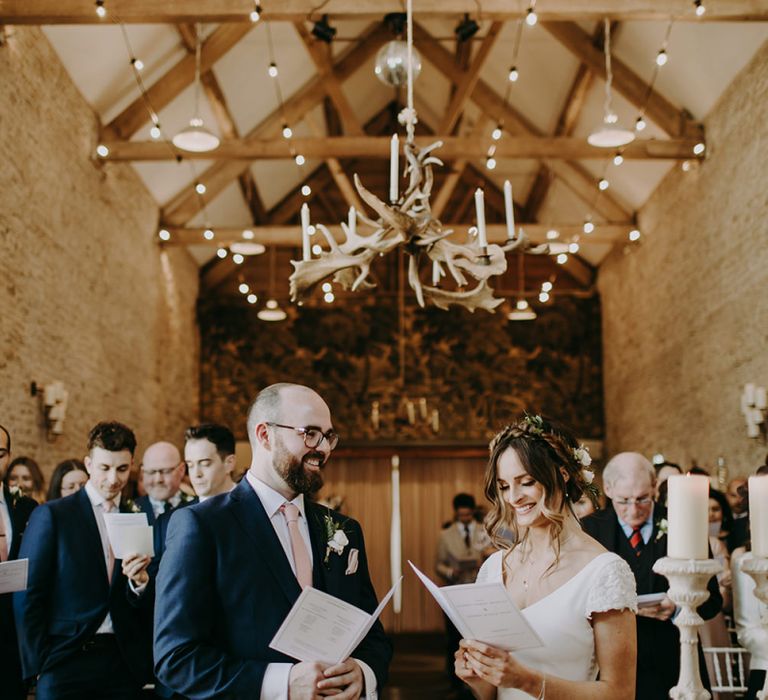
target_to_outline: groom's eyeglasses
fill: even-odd
[[[279,424],[272,422],[265,423],[270,426],[293,430],[303,437],[305,446],[311,449],[317,448],[322,443],[323,439],[327,440],[329,449],[333,450],[338,444],[340,437],[338,433],[331,429],[324,433],[319,428],[311,427],[298,427]]]

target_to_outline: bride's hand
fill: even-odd
[[[492,698],[495,694],[495,690],[485,681],[479,677],[469,665],[468,657],[468,653],[464,648],[459,648],[455,653],[455,659],[454,668],[456,676],[470,687],[476,698]]]
[[[532,694],[536,696],[540,682],[537,675],[529,669],[516,661],[511,653],[480,642],[469,640],[461,640],[459,652],[466,655],[467,664],[474,677],[478,677],[497,688],[516,688],[528,691],[535,690]]]

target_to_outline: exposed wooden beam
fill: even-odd
[[[521,114],[505,102],[490,85],[479,79],[470,97],[484,112],[502,116],[508,132],[542,136],[541,131]],[[596,184],[594,177],[580,165],[572,162],[551,160],[549,166],[565,183],[571,190],[586,202],[593,203]],[[414,26],[414,36],[418,42],[420,52],[442,73],[450,79],[454,70],[451,55],[428,33],[417,22]],[[621,221],[631,218],[630,211],[613,196],[605,192],[596,200],[595,211],[610,221]]]
[[[255,235],[248,239],[243,238],[243,228],[223,227],[214,227],[215,237],[212,241],[204,240],[202,227],[165,227],[171,236],[170,240],[162,244],[168,246],[205,245],[212,247],[228,246],[233,243],[248,240],[266,245],[293,246],[299,247],[301,243],[301,231],[299,225],[289,226],[276,224],[246,228]],[[627,240],[628,233],[637,226],[632,223],[597,225],[594,233],[589,235],[583,233],[582,224],[567,224],[557,225],[520,222],[519,226],[523,228],[527,236],[535,243],[547,242],[547,231],[555,229],[561,234],[556,243],[570,242],[578,239],[582,245],[594,244],[610,245]],[[507,233],[505,224],[487,224],[488,242],[501,243],[506,240]],[[469,225],[465,223],[445,223],[442,228],[455,230],[448,240],[461,241],[466,240]],[[343,242],[344,235],[340,225],[328,225],[327,228],[338,242]],[[360,230],[361,235],[368,235],[368,231],[362,226]]]
[[[195,56],[188,54],[147,90],[147,98],[155,111],[160,111],[194,81],[195,69]],[[208,71],[216,61],[225,54],[252,29],[252,24],[239,23],[224,25],[216,29],[201,47],[201,74]],[[151,119],[144,97],[139,96],[104,128],[104,134],[120,138],[129,138]]]
[[[218,126],[220,135],[225,139],[235,140],[239,138],[239,133],[226,101],[224,94],[213,71],[209,70],[201,75],[201,83],[208,102]],[[262,223],[265,219],[265,209],[260,197],[252,172],[248,170],[238,175],[238,183],[245,202],[251,213],[252,219],[255,224]],[[176,27],[188,52],[194,52],[196,47],[196,39],[194,25],[180,24]]]
[[[274,137],[280,131],[285,118],[291,123],[297,123],[326,96],[322,80],[316,77],[311,80],[284,102],[283,109],[272,113],[246,135],[245,141]],[[338,78],[342,81],[352,74],[391,37],[390,31],[379,22],[362,32],[359,42],[342,53],[333,64]],[[218,160],[197,178],[207,189],[207,195],[210,199],[220,192],[249,167],[247,161]],[[176,196],[163,207],[162,217],[166,222],[177,224],[184,224],[196,215],[198,208],[198,201],[191,185]]]
[[[675,106],[655,90],[648,91],[648,85],[624,63],[614,56],[612,60],[613,88],[637,108],[644,108],[646,115],[654,121],[663,131],[671,136],[699,133],[701,127],[693,121],[688,112]],[[604,52],[594,45],[593,39],[574,22],[543,22],[543,27],[595,74],[606,79]]]
[[[389,159],[390,138],[385,136],[342,136],[338,137],[304,137],[291,139],[259,138],[223,142],[214,152],[200,153],[176,152],[188,159],[210,160],[213,156],[218,160],[237,160],[244,161],[293,158],[295,151],[311,158],[354,158]],[[613,156],[615,149],[607,149],[591,146],[583,138],[539,136],[506,136],[496,143],[496,158],[591,159],[603,159]],[[625,159],[646,160],[683,160],[695,158],[692,150],[699,138],[676,138],[665,140],[650,139],[637,140],[623,148],[622,153]],[[104,160],[121,161],[152,161],[175,160],[175,154],[166,144],[152,141],[104,141],[110,152]],[[416,136],[415,141],[418,146],[426,146],[437,140],[444,141],[437,154],[446,159],[469,158],[484,158],[488,148],[488,140],[480,137],[434,136]]]
[[[331,59],[330,45],[319,41],[312,36],[303,22],[296,22],[294,25],[318,72],[318,76],[322,81],[327,94],[333,103],[341,120],[345,133],[349,135],[363,135],[363,129],[342,89],[341,83],[334,71]]]
[[[107,17],[101,20],[95,13],[91,0],[0,0],[0,24],[98,24],[110,21],[110,14],[126,23],[199,22],[214,23],[246,21],[254,5],[248,0],[110,0],[106,3]],[[607,16],[617,20],[666,20],[673,16],[678,21],[765,21],[768,17],[768,2],[764,0],[732,0],[708,3],[707,14],[700,18],[696,17],[691,0],[550,0],[535,9],[541,20],[596,20]],[[402,0],[330,0],[322,5],[322,11],[334,18],[381,18],[385,13],[403,11]],[[261,0],[264,20],[299,21],[306,19],[317,8],[318,0]],[[474,14],[478,12],[477,0],[420,0],[417,10],[419,17],[454,17],[467,13]],[[507,0],[484,0],[482,4],[482,18],[504,21],[523,17],[528,3],[511,3]]]
[[[439,128],[439,133],[451,133],[459,118],[463,112],[471,93],[479,79],[480,72],[501,31],[502,22],[493,22],[484,38],[472,63],[463,73],[460,79],[456,83],[456,88]]]

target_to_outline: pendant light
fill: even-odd
[[[175,135],[172,140],[174,146],[182,150],[193,152],[209,152],[219,147],[220,139],[205,127],[199,111],[200,93],[200,71],[201,53],[200,26],[196,25],[195,73],[194,90],[194,116],[190,121],[189,126]]]
[[[605,22],[605,54],[606,74],[604,112],[603,122],[600,127],[589,135],[587,139],[590,145],[605,148],[617,148],[625,145],[633,141],[635,137],[635,131],[625,129],[618,125],[618,118],[612,107],[612,83],[613,77],[611,65],[610,22],[606,17]]]
[[[524,321],[536,319],[537,315],[525,298],[524,256],[522,252],[518,254],[518,270],[519,292],[515,307],[512,311],[508,313],[508,320],[513,321]]]
[[[283,321],[287,316],[286,312],[280,307],[275,297],[275,267],[276,245],[270,246],[270,268],[269,273],[270,277],[269,284],[269,298],[264,307],[257,313],[257,317],[261,320],[271,322]]]

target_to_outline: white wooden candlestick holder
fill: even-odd
[[[755,582],[755,587],[753,592],[756,598],[764,604],[768,604],[768,557],[755,556],[751,553],[747,553],[743,558],[741,562],[741,567],[742,571],[752,577]],[[757,696],[759,700],[768,700],[768,677],[763,688]],[[768,649],[765,649],[763,653],[768,655]]]
[[[671,584],[667,596],[681,608],[673,623],[680,629],[680,673],[677,685],[670,690],[669,696],[674,700],[707,700],[712,697],[709,692],[704,688],[700,678],[698,648],[698,628],[704,622],[697,612],[697,607],[707,600],[709,593],[707,586],[709,579],[721,571],[722,567],[720,563],[711,559],[680,559],[665,557],[656,562],[653,567],[654,571],[666,577]]]

